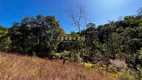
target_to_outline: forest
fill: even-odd
[[[19,22],[14,22],[12,27],[8,28],[4,27],[6,26],[0,26],[0,51],[10,53],[23,55],[30,56],[36,56],[42,58],[47,58],[53,60],[61,60],[79,63],[99,64],[99,66],[105,66],[106,70],[107,71],[111,71],[116,72],[110,68],[111,63],[116,60],[120,60],[120,64],[121,65],[122,65],[121,62],[124,61],[127,65],[128,74],[135,77],[136,80],[141,80],[142,78],[142,11],[140,11],[139,14],[132,16],[126,16],[122,19],[115,21],[111,21],[106,24],[101,25],[97,26],[93,23],[89,22],[86,26],[86,29],[81,30],[77,32],[72,32],[69,34],[65,33],[64,29],[61,27],[59,21],[57,20],[55,16],[48,16],[38,15],[35,17],[26,17]],[[124,68],[126,67],[120,66],[116,66],[118,72]]]

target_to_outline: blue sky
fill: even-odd
[[[71,31],[76,31],[77,29],[70,24],[72,23],[68,16],[66,12],[66,10],[70,8],[75,9],[77,4],[81,4],[85,6],[86,7],[85,9],[88,14],[91,18],[91,22],[95,23],[97,26],[101,24],[104,24],[108,22],[108,20],[119,20],[117,19],[121,16],[123,17],[129,15],[136,15],[139,8],[142,7],[142,0],[0,0],[0,6],[2,6],[2,8],[0,8],[0,25],[7,27],[11,27],[13,22],[20,22],[22,18],[26,17],[27,16],[35,16],[39,14],[46,15],[54,15],[60,23],[61,27],[68,33]]]

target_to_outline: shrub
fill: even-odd
[[[142,80],[142,68],[139,63],[136,67],[137,69],[137,78],[140,78],[138,79]]]
[[[123,69],[120,73],[119,71],[120,79],[121,80],[135,80],[134,73],[130,70]]]
[[[86,67],[90,67],[90,68],[94,67],[94,65],[90,63],[84,63],[82,62],[81,64]]]
[[[118,72],[116,67],[113,65],[109,65],[108,70],[109,68],[109,72],[116,73]]]
[[[118,53],[117,55],[116,53],[116,58],[122,60],[126,59],[125,58],[125,53]]]
[[[52,58],[55,59],[60,59],[61,58],[61,54],[60,53],[56,53],[52,55]]]
[[[2,38],[0,41],[0,50],[4,51],[8,51],[10,48],[10,46],[12,42],[10,38],[8,37],[4,37],[6,38]],[[0,36],[0,38],[1,38],[1,37]]]

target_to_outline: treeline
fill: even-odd
[[[54,39],[65,34],[63,30],[60,26],[59,23],[54,16],[45,16],[39,15],[35,17],[37,18],[31,17],[27,17],[22,20],[21,23],[14,22],[12,27],[8,29],[2,28],[1,26],[1,34],[2,32],[1,41],[1,50],[13,52],[17,52],[26,55],[35,55],[41,57],[49,57],[52,52],[53,54],[53,51],[56,51],[56,46],[57,46],[59,42]],[[6,45],[6,49],[5,47]]]
[[[58,59],[66,58],[70,61],[79,62],[86,62],[97,63],[97,61],[103,60],[105,61],[111,59],[124,59],[128,63],[128,67],[134,69],[138,72],[139,76],[140,77],[141,77],[142,71],[142,50],[141,52],[142,44],[142,17],[141,15],[124,17],[124,20],[115,21],[111,21],[107,24],[96,27],[94,23],[90,23],[86,25],[86,29],[76,33],[74,32],[69,33],[71,34],[66,34],[62,28],[61,28],[59,23],[56,19],[55,16],[45,16],[39,15],[35,17],[27,17],[23,19],[20,23],[15,22],[11,28],[5,28],[1,26],[0,27],[0,50],[2,51],[15,53],[19,53],[25,55],[43,57],[41,58]],[[83,39],[73,40],[60,40],[61,37],[81,38]]]

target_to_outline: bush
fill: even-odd
[[[90,63],[84,63],[82,62],[81,64],[86,67],[92,68],[93,66],[94,68],[94,65]]]
[[[109,65],[108,70],[109,68],[109,72],[116,73],[118,72],[116,67],[113,65]]]
[[[52,58],[55,59],[60,59],[61,57],[61,53],[56,53],[52,55]]]
[[[11,42],[12,42],[10,38],[8,37],[1,39],[0,42],[0,50],[4,51],[8,51],[10,48]],[[0,38],[1,38],[1,37],[0,36]]]
[[[118,53],[117,55],[116,53],[116,58],[122,60],[124,60],[126,55],[125,53]]]
[[[142,68],[139,63],[136,67],[137,69],[137,78],[140,78],[138,79],[142,80]]]
[[[130,70],[123,69],[119,74],[120,76],[120,80],[135,80],[134,73]]]

